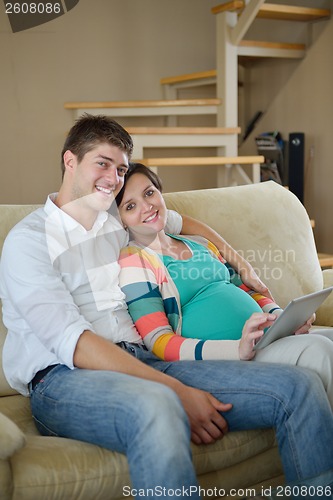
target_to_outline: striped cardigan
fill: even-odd
[[[155,252],[135,242],[130,242],[128,246],[122,249],[120,253],[119,263],[121,268],[120,275],[120,287],[125,294],[129,312],[142,339],[147,348],[160,358],[168,361],[181,360],[212,359],[239,359],[238,349],[240,340],[205,340],[181,337],[182,315],[178,291],[163,262]],[[264,312],[276,312],[281,309],[273,301],[250,289],[243,284],[239,276],[234,270],[220,255],[216,247],[209,241],[200,237],[186,237],[204,245],[213,255],[227,266],[229,270],[231,282],[251,295]]]

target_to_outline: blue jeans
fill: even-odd
[[[196,488],[198,484],[191,459],[189,422],[186,415],[175,393],[166,386],[119,373],[109,371],[71,370],[60,364],[46,375],[31,393],[31,407],[38,428],[42,434],[67,437],[93,443],[127,455],[133,488],[143,489],[161,486],[167,489],[186,488],[192,492],[191,498],[199,498]],[[276,364],[229,361],[191,361],[169,362],[161,361],[142,347],[132,344],[124,344],[127,350],[143,362],[181,381],[185,384],[205,390],[224,402],[233,404],[233,408],[224,415],[228,423],[230,431],[274,427],[287,483],[327,486],[333,482],[333,416],[326,395],[319,377],[308,370]]]

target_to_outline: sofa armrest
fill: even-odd
[[[7,459],[20,449],[24,447],[25,443],[25,437],[23,433],[14,422],[4,415],[5,414],[0,413],[0,444],[1,442],[0,451],[0,459]]]
[[[322,326],[333,327],[333,291],[329,296],[319,308],[316,314],[317,315],[315,324]],[[324,288],[331,286],[333,286],[333,269],[327,269],[323,270],[323,274]]]

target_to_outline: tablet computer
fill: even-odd
[[[291,335],[306,322],[333,290],[333,286],[317,292],[312,293],[292,300],[287,306],[281,314],[275,321],[266,331],[259,341],[254,345],[254,350],[261,349],[273,342],[281,338]]]

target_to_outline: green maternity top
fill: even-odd
[[[221,340],[225,339],[236,340],[240,338],[245,321],[255,312],[263,312],[256,301],[248,294],[237,286],[231,283],[229,269],[221,262],[215,258],[211,254],[203,245],[187,239],[181,238],[192,252],[192,257],[186,260],[177,260],[169,256],[163,256],[163,261],[179,292],[182,312],[182,323],[181,336],[189,338],[200,338],[204,340]]]

